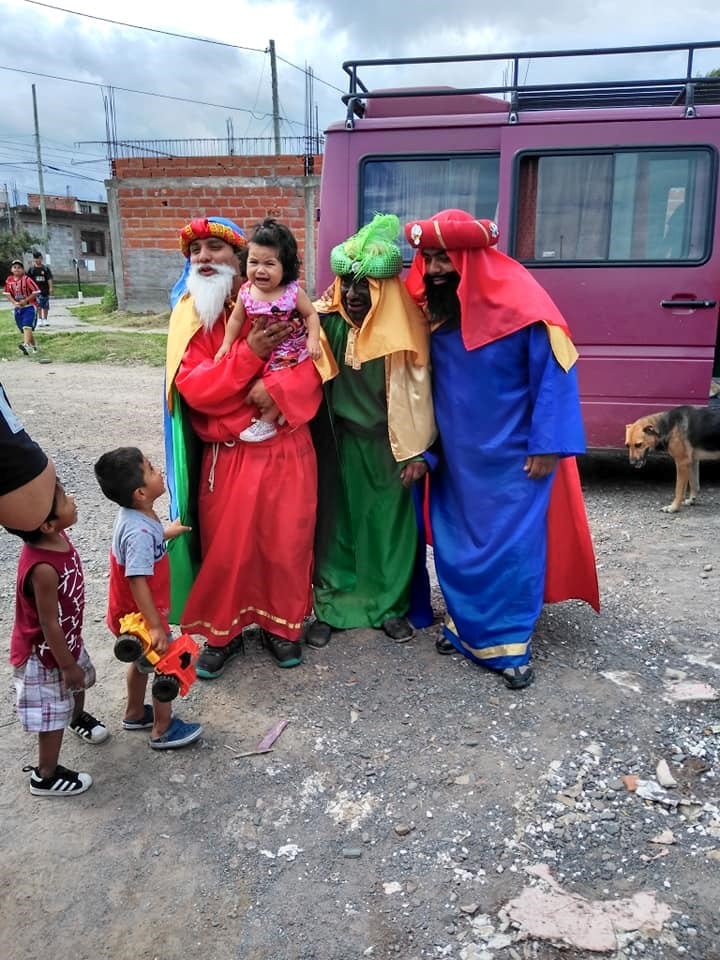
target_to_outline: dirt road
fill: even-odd
[[[603,606],[601,616],[574,602],[544,609],[534,646],[538,678],[532,689],[514,694],[461,658],[434,654],[435,626],[407,645],[394,645],[376,631],[348,631],[321,651],[307,649],[302,668],[281,672],[250,636],[245,651],[218,681],[197,683],[177,713],[203,722],[206,736],[198,746],[165,754],[149,751],[144,734],[121,731],[124,683],[103,623],[108,542],[114,511],[97,490],[91,466],[101,451],[122,443],[134,443],[162,463],[160,407],[162,372],[142,367],[40,365],[3,363],[0,375],[31,433],[56,457],[61,475],[78,500],[80,516],[72,535],[85,564],[87,584],[86,639],[100,678],[87,705],[107,722],[113,736],[96,748],[66,734],[63,761],[93,774],[96,786],[81,798],[54,802],[32,798],[21,767],[35,759],[35,744],[14,719],[9,665],[5,667],[0,727],[3,748],[0,952],[11,960],[279,960],[337,960],[450,957],[459,960],[619,957],[718,959],[720,864],[720,703],[679,699],[720,689],[720,469],[703,468],[703,500],[673,518],[658,509],[671,498],[672,465],[659,457],[642,472],[631,472],[621,456],[592,458],[581,465],[597,553]],[[16,540],[0,535],[0,619],[6,644],[12,627]],[[657,789],[655,800],[627,790],[623,776],[652,781],[663,758],[678,786]],[[242,758],[280,718],[291,721],[270,755]],[[612,933],[607,902],[625,907],[626,933]],[[560,891],[543,879],[544,864]]]

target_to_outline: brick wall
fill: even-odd
[[[51,209],[64,211],[73,213],[76,212],[76,199],[71,197],[52,195],[45,195],[45,203],[46,209]],[[28,193],[28,206],[36,208],[40,208],[40,194]]]
[[[167,309],[169,291],[182,270],[184,262],[178,244],[178,234],[181,227],[193,217],[217,215],[231,218],[247,231],[266,216],[275,217],[288,225],[297,238],[304,266],[303,284],[313,296],[315,292],[315,223],[319,197],[321,157],[309,157],[306,173],[306,158],[294,156],[163,158],[116,159],[113,163],[113,179],[107,183],[115,276],[119,306],[132,311]]]

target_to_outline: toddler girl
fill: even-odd
[[[223,357],[240,334],[247,317],[255,324],[265,327],[270,323],[288,321],[292,327],[288,335],[272,352],[264,367],[265,371],[289,368],[309,358],[320,359],[320,320],[306,292],[298,284],[299,262],[296,240],[288,227],[269,217],[254,230],[248,245],[246,274],[249,280],[241,287],[236,304],[228,321],[223,342],[215,357],[216,363]],[[274,405],[252,421],[250,426],[240,434],[240,439],[249,442],[259,442],[275,435],[281,411]]]

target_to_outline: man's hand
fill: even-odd
[[[547,454],[545,455],[532,455],[527,457],[523,468],[530,479],[540,479],[549,475],[555,469],[558,460],[558,456],[554,454]]]
[[[263,414],[274,406],[274,402],[271,396],[267,390],[262,380],[257,380],[248,392],[245,403],[256,407],[261,415]]]
[[[181,523],[179,519],[175,519],[164,527],[164,539],[169,540],[173,539],[185,533],[191,532],[192,528]]]
[[[264,328],[254,323],[247,336],[247,343],[251,350],[259,357],[263,359],[268,359],[273,350],[288,336],[293,326],[287,320],[270,323]]]
[[[422,478],[427,472],[428,468],[426,462],[424,461],[413,461],[407,464],[402,470],[400,474],[400,479],[404,487],[409,487],[415,482]]]
[[[85,675],[83,670],[75,660],[72,664],[61,669],[62,679],[67,691],[71,693],[79,692],[83,690],[85,685]]]

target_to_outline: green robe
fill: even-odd
[[[313,426],[318,456],[319,494],[314,583],[314,609],[316,617],[335,628],[380,627],[387,618],[408,615],[411,582],[418,535],[411,492],[401,484],[400,475],[403,465],[393,458],[388,435],[385,358],[369,361],[356,370],[344,362],[349,325],[340,314],[334,313],[320,318],[341,372],[325,386],[325,402]]]

